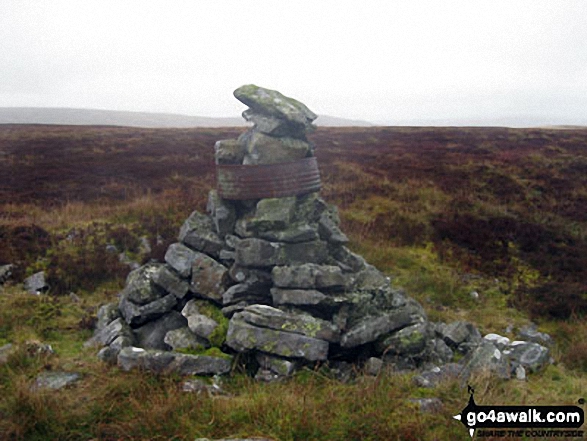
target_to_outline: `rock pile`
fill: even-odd
[[[237,353],[249,354],[245,359],[261,379],[273,379],[289,375],[301,366],[328,361],[331,366],[347,362],[365,362],[374,373],[385,364],[404,369],[445,364],[451,361],[455,352],[473,354],[470,363],[491,362],[486,355],[506,354],[498,348],[499,341],[483,339],[474,326],[465,323],[437,324],[429,322],[421,305],[391,285],[390,279],[347,247],[348,237],[340,230],[337,209],[319,197],[320,180],[314,156],[314,147],[306,137],[316,116],[304,105],[275,91],[249,85],[235,90],[235,97],[250,107],[242,115],[254,126],[235,140],[219,140],[215,146],[218,186],[209,193],[208,214],[193,212],[181,227],[177,241],[168,248],[164,263],[150,263],[130,272],[118,304],[105,305],[99,311],[97,329],[91,342],[103,346],[99,354],[102,359],[117,363],[124,369],[139,367],[161,372],[174,371],[183,374],[221,374],[230,371],[232,356]],[[513,349],[518,365],[524,365],[524,357]],[[496,350],[483,352],[488,344]]]

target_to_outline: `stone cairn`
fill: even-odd
[[[446,374],[468,375],[475,367],[487,367],[505,377],[541,367],[549,360],[548,349],[537,342],[510,342],[507,338],[491,334],[483,339],[473,324],[458,322],[447,324],[429,322],[421,305],[391,284],[389,278],[346,247],[348,237],[341,231],[336,207],[328,204],[319,196],[320,180],[312,144],[305,138],[317,116],[303,104],[274,91],[247,84],[234,91],[234,96],[249,107],[242,116],[255,125],[236,139],[216,142],[217,189],[209,192],[208,215],[194,211],[180,228],[178,240],[167,249],[164,263],[149,263],[129,273],[118,304],[105,305],[99,309],[96,333],[89,343],[102,346],[98,357],[126,369],[138,368],[183,374],[227,374],[232,368],[236,354],[259,379],[270,380],[287,376],[301,367],[325,363],[335,372],[357,365],[374,374],[384,366],[396,369],[424,368],[420,382],[425,387]],[[451,362],[456,351],[466,355],[459,364]]]

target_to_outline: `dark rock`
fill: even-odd
[[[342,336],[340,344],[345,348],[350,348],[362,345],[374,341],[383,336],[393,331],[401,329],[414,323],[416,319],[409,310],[397,310],[378,316],[369,316],[364,318],[345,333]]]
[[[302,306],[312,306],[324,308],[335,311],[341,306],[350,302],[343,296],[339,296],[327,295],[319,291],[310,289],[305,290],[301,289],[292,289],[272,288],[271,293],[274,305],[277,306],[283,305]]]
[[[269,285],[246,280],[246,282],[233,285],[224,292],[222,301],[223,305],[229,305],[237,303],[241,301],[247,301],[253,299],[265,299],[269,300]]]
[[[248,238],[240,241],[236,248],[236,258],[235,262],[237,266],[246,267],[271,267],[280,263],[281,259],[281,250],[282,244],[271,242],[265,240],[254,238]]]
[[[99,345],[104,346],[109,345],[116,339],[120,337],[126,337],[132,339],[132,331],[130,327],[123,319],[119,317],[96,332],[94,336],[88,341],[87,345]]]
[[[315,241],[319,238],[317,228],[306,223],[292,223],[285,229],[278,231],[272,231],[274,230],[259,232],[258,236],[263,239],[274,242],[295,243]]]
[[[370,357],[365,363],[363,367],[363,369],[366,375],[375,376],[379,375],[383,367],[384,363],[382,359],[380,358],[374,357]]]
[[[340,288],[344,286],[346,281],[341,269],[335,266],[321,265],[310,263],[300,265],[276,266],[272,271],[273,282],[277,287],[284,288],[308,289],[323,288]]]
[[[215,190],[211,190],[208,197],[207,210],[212,217],[212,221],[215,231],[220,238],[224,238],[228,235],[232,234],[234,230],[236,219],[236,211],[234,205],[221,198]]]
[[[119,306],[120,311],[125,320],[129,325],[134,326],[140,325],[149,321],[155,319],[172,310],[177,302],[177,298],[172,294],[165,295],[166,296],[144,305],[137,305],[122,296]]]
[[[256,359],[261,369],[267,370],[279,378],[290,376],[293,374],[299,365],[297,361],[261,353],[256,354]]]
[[[180,328],[187,327],[187,320],[181,314],[176,311],[172,311],[156,320],[148,323],[134,331],[137,345],[142,348],[151,349],[156,349],[169,350],[170,348],[165,342],[165,337],[169,331]]]
[[[450,348],[457,348],[464,343],[471,343],[476,344],[482,341],[481,335],[475,326],[467,322],[456,321],[447,325],[437,328],[437,332]]]
[[[403,355],[413,356],[420,353],[425,349],[430,338],[430,334],[426,322],[422,322],[414,325],[410,325],[395,332],[385,338],[377,345],[379,352]]]
[[[221,249],[223,248],[224,243],[216,233],[212,229],[212,220],[207,216],[194,210],[181,227],[178,240],[190,248],[217,258]]]
[[[346,244],[349,240],[347,236],[341,231],[339,227],[332,218],[325,214],[320,218],[318,231],[321,239],[333,244],[340,245]]]
[[[176,298],[181,299],[186,295],[189,289],[189,283],[183,279],[173,270],[166,266],[162,266],[152,275],[152,279],[155,284],[169,294],[173,294]]]

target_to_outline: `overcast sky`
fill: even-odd
[[[177,113],[202,116],[237,116],[246,108],[231,95],[235,88],[250,83],[276,90],[306,103],[315,113],[385,123],[437,120],[463,121],[478,118],[535,117],[550,123],[587,124],[587,0],[477,0],[334,1],[220,0],[200,1],[58,0],[52,1],[0,0],[0,107],[13,106],[72,107]]]

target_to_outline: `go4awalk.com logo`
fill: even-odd
[[[459,414],[452,417],[461,422],[469,431],[470,437],[474,436],[477,429],[477,437],[535,437],[562,438],[583,437],[584,431],[579,429],[584,423],[584,410],[577,406],[480,406],[475,403],[474,396],[474,390],[469,385],[468,390],[470,395],[468,404]],[[578,400],[583,405],[584,399]]]

